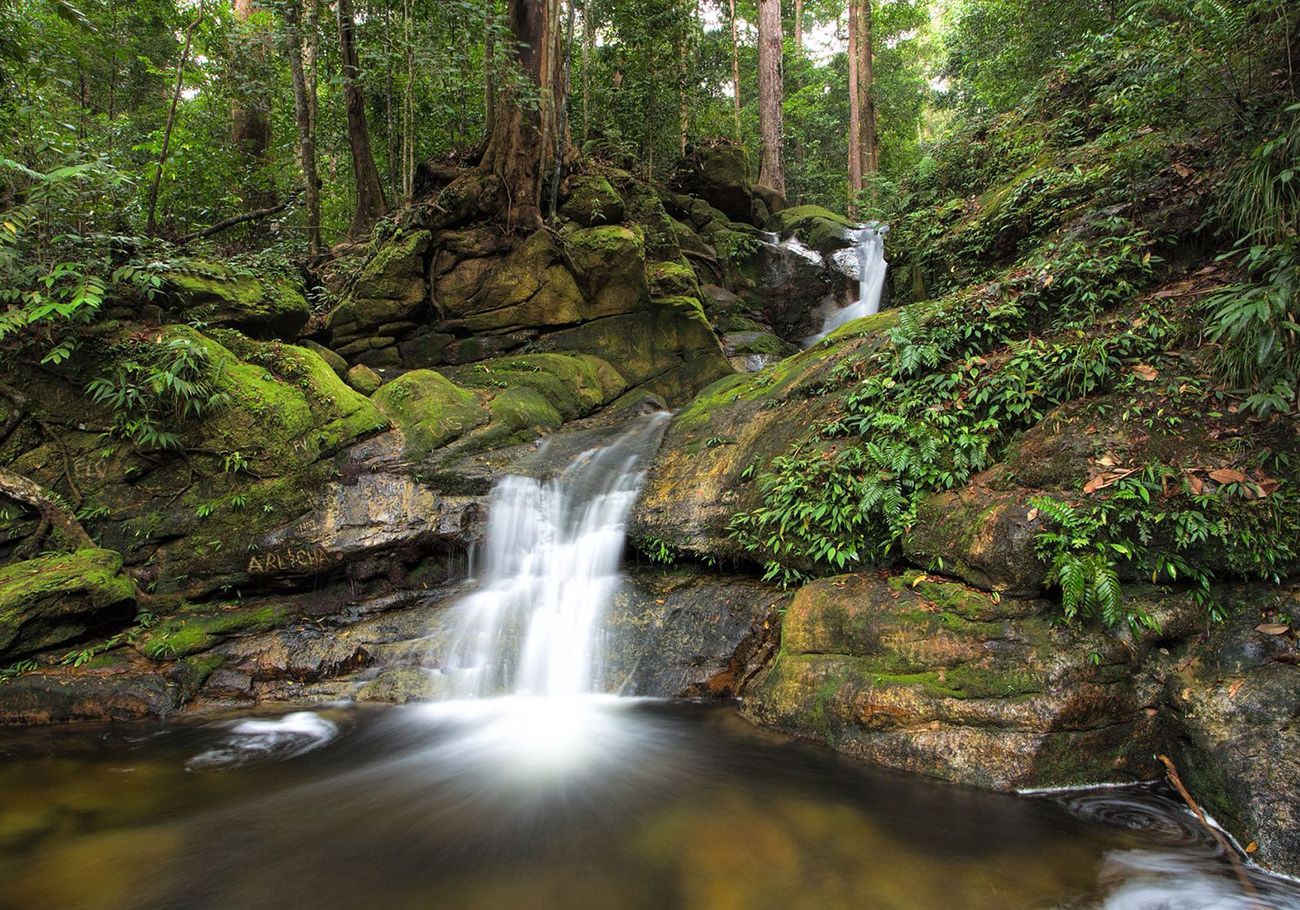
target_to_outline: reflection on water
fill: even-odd
[[[1151,791],[1107,791],[1027,797],[987,794],[866,768],[751,728],[726,707],[595,698],[547,699],[514,698],[391,709],[342,708],[234,723],[0,733],[0,908],[392,908],[868,908],[1239,908],[1300,906],[1295,886],[1257,875],[1257,897],[1246,897],[1218,847],[1176,804]]]

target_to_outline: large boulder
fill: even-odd
[[[559,213],[585,227],[616,224],[622,221],[624,216],[624,203],[607,178],[601,175],[581,175],[571,179],[568,196],[561,205]]]
[[[459,387],[437,372],[430,370],[416,370],[404,374],[381,388],[373,396],[374,403],[388,414],[401,429],[405,438],[408,456],[417,459],[489,420],[489,414],[480,404],[473,392]]]
[[[1157,725],[1144,708],[1150,696],[1133,677],[1132,652],[1117,640],[1096,632],[1063,627],[1052,622],[1042,601],[999,599],[914,572],[898,576],[863,574],[824,579],[802,587],[783,619],[780,651],[772,664],[745,691],[744,712],[760,722],[881,765],[996,789],[1079,784],[1153,776]]]
[[[7,660],[81,638],[93,630],[121,624],[134,613],[135,593],[131,580],[122,573],[122,557],[115,552],[99,549],[83,549],[72,553],[41,557],[12,564],[0,569],[0,658]]]
[[[852,231],[856,228],[856,224],[841,216],[817,205],[806,205],[783,209],[774,213],[765,226],[766,230],[785,237],[797,236],[805,245],[823,255],[853,245]]]
[[[683,161],[673,179],[674,188],[681,192],[701,199],[720,211],[731,221],[753,224],[755,211],[748,155],[743,147],[729,143],[721,143],[716,145],[697,148]]]
[[[427,304],[426,260],[431,238],[430,231],[415,230],[400,234],[381,243],[347,286],[344,299],[330,314],[327,325],[337,349],[369,337],[391,335],[395,326],[417,322]]]
[[[293,339],[306,324],[312,313],[301,292],[285,280],[268,276],[236,275],[223,268],[213,268],[169,272],[166,279],[171,305],[189,321],[234,328],[255,337]]]

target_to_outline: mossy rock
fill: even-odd
[[[846,218],[819,206],[805,205],[782,210],[767,220],[766,229],[785,237],[795,235],[807,246],[824,255],[839,249],[854,245],[850,232],[856,229],[856,225]]]
[[[698,300],[702,296],[695,272],[684,260],[651,262],[647,264],[647,269],[651,295],[657,298],[674,297],[690,297]]]
[[[627,219],[637,224],[643,233],[646,258],[653,260],[675,260],[682,254],[673,225],[673,220],[666,211],[658,191],[652,186],[640,181],[632,181],[627,186],[626,192],[628,200]]]
[[[372,369],[364,365],[359,364],[347,370],[346,381],[349,386],[361,394],[369,396],[374,394],[383,384],[383,379]]]
[[[335,351],[309,339],[305,339],[300,342],[300,345],[318,355],[343,379],[348,369],[347,361]]]
[[[587,320],[608,316],[631,313],[644,307],[650,295],[645,273],[645,235],[639,227],[604,226],[573,231],[564,236],[564,249],[587,303],[582,308],[581,318]]]
[[[134,613],[135,592],[131,580],[122,573],[123,561],[117,552],[99,549],[83,549],[72,553],[38,558],[15,563],[0,569],[0,656],[7,658],[17,657],[80,638],[93,629],[125,623]]]
[[[391,416],[404,433],[407,455],[418,458],[488,421],[491,415],[479,403],[474,393],[457,386],[441,374],[431,370],[416,370],[407,373],[388,383],[374,394],[374,403]]]
[[[622,394],[627,388],[627,382],[606,360],[587,354],[528,354],[490,360],[469,366],[444,370],[444,374],[463,387],[489,390],[525,387],[539,392],[565,421],[584,416]]]
[[[215,269],[208,272],[173,272],[166,277],[174,307],[188,319],[234,328],[257,337],[293,338],[304,327],[311,315],[310,309],[302,294],[286,281],[276,278],[247,276],[227,277]]]
[[[566,263],[564,256],[547,230],[539,230],[525,238],[508,256],[465,259],[437,278],[434,289],[434,302],[443,319],[436,327],[439,331],[497,333],[514,329],[571,324],[589,317],[588,295],[584,296]],[[622,264],[614,257],[605,268],[616,273]],[[588,230],[620,232],[627,229],[610,227]]]
[[[389,427],[389,420],[368,398],[351,389],[319,355],[304,347],[254,342],[235,333],[213,333],[213,339],[193,333],[188,337],[206,346],[213,363],[219,363],[218,386],[231,404],[196,425],[211,449],[253,453],[270,462],[282,473],[286,465],[307,463],[340,451],[345,446]],[[193,331],[173,326],[168,331],[178,335]]]
[[[537,347],[551,351],[597,352],[617,370],[629,387],[642,386],[665,399],[670,405],[681,404],[711,382],[734,371],[722,351],[720,343],[705,318],[699,301],[692,298],[666,298],[653,301],[649,308],[636,313],[608,317],[546,335],[536,342]]]
[[[746,150],[741,146],[729,143],[722,143],[717,145],[697,148],[683,161],[674,177],[674,186],[686,194],[700,198],[725,214],[728,219],[739,222],[749,222],[753,215],[753,196],[751,187],[750,164]]]
[[[621,223],[624,215],[624,204],[622,199],[603,175],[579,175],[571,181],[568,197],[560,207],[560,214],[586,227]]]
[[[285,607],[270,605],[250,608],[237,605],[221,609],[201,608],[186,611],[163,620],[153,627],[141,647],[142,652],[154,660],[176,660],[208,650],[233,635],[265,632],[285,624],[290,615]]]
[[[1014,596],[1033,596],[1042,592],[1048,567],[1037,555],[1035,539],[1043,529],[1043,523],[1029,503],[1030,491],[997,492],[973,485],[962,489],[931,494],[918,504],[915,522],[903,541],[904,551],[909,561],[921,567],[940,566],[942,570],[980,588]]]
[[[425,255],[432,237],[428,231],[420,230],[400,234],[382,244],[365,264],[347,289],[343,301],[328,315],[327,324],[335,345],[341,345],[359,338],[377,334],[381,325],[411,320],[421,313],[427,298]]]

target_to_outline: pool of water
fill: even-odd
[[[240,909],[245,908],[686,908],[710,910],[729,908],[1300,908],[1300,887],[1250,871],[1245,886],[1212,837],[1168,795],[1150,788],[1020,796],[990,794],[870,768],[753,728],[727,706],[601,698],[547,699],[516,698],[389,708],[325,707],[283,716],[165,724],[0,731],[0,908]]]

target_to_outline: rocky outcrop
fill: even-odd
[[[307,323],[311,312],[301,292],[285,279],[232,273],[228,269],[214,265],[167,273],[167,299],[172,309],[187,322],[198,322],[237,329],[255,338],[293,339]]]
[[[84,549],[68,554],[42,557],[11,564],[0,569],[0,657],[6,660],[16,658],[82,638],[92,631],[119,626],[134,614],[135,591],[130,579],[122,574],[122,559],[118,554],[107,550]]]
[[[673,180],[674,190],[701,199],[724,214],[728,220],[761,226],[768,213],[765,205],[761,214],[756,210],[748,157],[744,147],[728,143],[719,143],[694,149],[683,162]]]
[[[953,583],[914,572],[896,576],[861,574],[818,580],[801,589],[783,619],[780,652],[769,668],[746,690],[745,712],[759,722],[802,736],[812,736],[843,752],[891,767],[999,789],[1147,778],[1156,773],[1152,758],[1159,731],[1155,719],[1144,710],[1158,695],[1133,673],[1134,655],[1117,640],[1097,632],[1068,628],[1051,622],[1047,602],[991,597]]]

